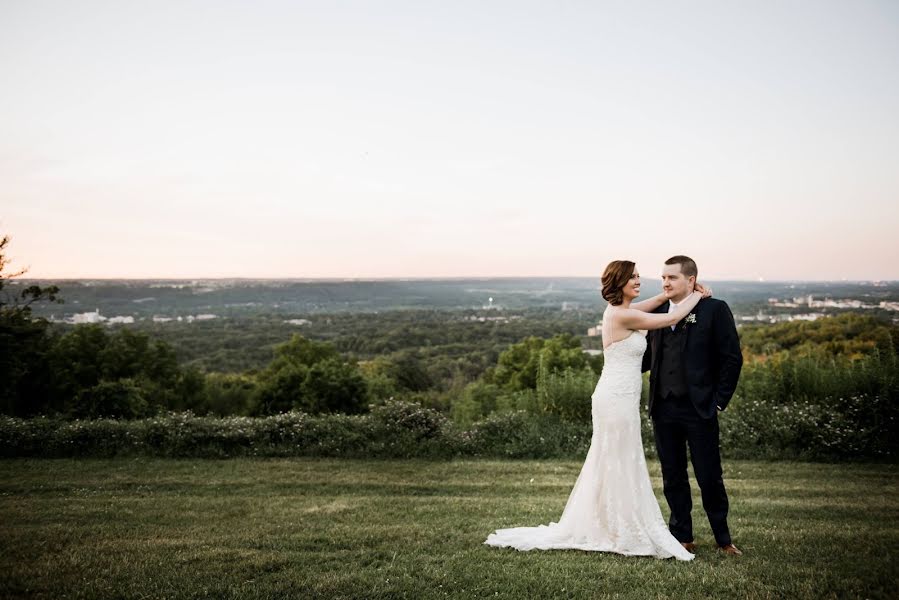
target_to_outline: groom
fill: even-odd
[[[671,511],[669,526],[671,533],[691,552],[695,551],[691,516],[692,500],[687,470],[687,447],[701,493],[703,507],[707,515],[719,549],[730,556],[743,554],[732,542],[727,523],[728,499],[724,486],[719,449],[718,413],[726,408],[735,390],[743,362],[740,345],[732,313],[725,302],[712,298],[701,299],[692,313],[673,327],[649,331],[642,371],[650,370],[649,412],[652,419],[656,446],[662,469],[664,493]],[[687,256],[674,256],[666,261],[662,274],[664,294],[669,300],[654,312],[670,312],[693,291],[698,273],[696,263]]]

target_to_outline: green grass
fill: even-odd
[[[468,597],[723,598],[883,598],[896,596],[899,507],[896,465],[841,465],[782,462],[727,461],[724,475],[731,500],[731,531],[744,557],[718,555],[693,481],[695,536],[700,545],[696,559],[690,563],[569,550],[524,552],[488,547],[481,542],[496,528],[546,523],[558,519],[581,465],[580,461],[374,461],[335,459],[293,459],[171,460],[169,459],[3,460],[0,470],[0,597],[93,598],[277,598],[292,597],[395,598]],[[652,461],[650,471],[666,517],[658,464]]]

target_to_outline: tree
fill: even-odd
[[[433,381],[417,356],[410,352],[403,352],[390,360],[393,366],[390,373],[393,378],[402,389],[415,392],[429,390],[433,385]]]
[[[30,316],[32,303],[44,300],[60,303],[64,302],[56,297],[59,292],[58,286],[50,286],[43,288],[37,285],[28,286],[18,294],[10,294],[8,290],[4,290],[8,281],[21,276],[27,272],[27,268],[11,273],[3,273],[10,261],[5,253],[11,238],[6,234],[0,240],[0,313],[5,317],[9,315],[16,315],[26,317]]]
[[[102,326],[94,324],[78,326],[55,340],[47,354],[48,376],[46,401],[52,411],[63,413],[81,413],[76,409],[77,397],[81,391],[92,388],[105,378],[101,355],[108,344],[108,336]]]
[[[569,334],[561,334],[549,339],[529,337],[522,342],[511,346],[499,356],[496,368],[488,372],[484,379],[489,383],[494,383],[509,391],[517,391],[537,388],[538,373],[541,362],[548,373],[561,372],[568,368],[579,370],[590,364],[587,356],[583,353],[580,342],[577,338]]]
[[[315,414],[333,412],[358,413],[367,407],[368,387],[365,379],[355,364],[347,364],[331,344],[313,341],[296,334],[289,341],[276,347],[274,361],[259,375],[260,385],[256,414],[270,414],[296,409]]]
[[[367,389],[366,382],[357,368],[335,357],[319,362],[310,368],[303,386],[302,400],[294,407],[308,412],[319,413],[328,412],[359,413],[367,408]]]
[[[128,378],[110,381],[105,380],[90,388],[80,391],[71,416],[82,418],[139,418],[149,414],[149,408],[144,388],[137,382]]]
[[[471,383],[466,386],[461,396],[452,404],[451,411],[452,418],[455,422],[466,426],[479,420],[495,411],[500,397],[503,392],[498,386],[492,383],[486,383],[480,380]]]
[[[295,407],[301,407],[310,403],[306,402],[304,398],[304,385],[308,377],[309,369],[306,365],[286,365],[278,369],[266,373],[260,384],[257,409],[253,413],[257,415],[267,415],[290,411]]]
[[[270,370],[276,371],[288,365],[303,365],[310,366],[328,358],[340,357],[334,346],[328,343],[316,342],[305,338],[298,334],[294,334],[289,341],[275,347],[275,359],[269,366]]]
[[[63,302],[57,296],[60,289],[56,286],[41,287],[36,285],[27,286],[17,294],[10,294],[8,282],[26,273],[27,269],[11,272],[5,272],[10,263],[5,252],[11,238],[5,234],[0,240],[0,412],[22,416],[27,416],[39,411],[40,407],[35,404],[40,397],[42,385],[47,371],[44,361],[49,343],[47,335],[48,322],[44,319],[32,319],[30,306],[37,301]]]
[[[198,396],[197,381],[186,381],[171,347],[161,341],[152,341],[147,334],[123,329],[110,335],[99,324],[82,324],[54,340],[47,353],[47,397],[51,410],[75,416],[102,416],[90,414],[89,406],[103,406],[102,402],[89,404],[88,409],[80,405],[83,399],[94,397],[84,394],[105,382],[129,381],[128,395],[135,386],[141,389],[140,397],[146,400],[148,411],[177,407],[191,396]],[[125,387],[102,387],[104,401],[118,393],[123,396]],[[138,397],[131,394],[128,398]]]
[[[362,361],[357,365],[366,383],[368,389],[367,393],[369,398],[375,402],[381,402],[387,399],[398,395],[400,389],[392,374],[392,370],[394,366],[390,361],[383,357],[378,357],[367,361]]]
[[[244,374],[232,373],[209,373],[204,375],[194,368],[187,367],[184,371],[182,389],[187,384],[197,382],[194,395],[198,398],[190,406],[197,412],[201,414],[214,414],[220,416],[238,415],[247,416],[253,414],[258,391],[258,383],[255,377]],[[182,396],[189,396],[189,391],[182,392]]]

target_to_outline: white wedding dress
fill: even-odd
[[[629,555],[692,560],[695,556],[685,549],[668,530],[652,488],[642,445],[639,407],[642,381],[641,364],[646,344],[645,336],[635,332],[628,337],[609,346],[604,353],[604,367],[592,397],[592,413],[593,431],[589,451],[559,521],[535,527],[519,527],[496,530],[484,543],[492,546],[511,547],[525,551],[535,549],[574,549],[609,552]]]

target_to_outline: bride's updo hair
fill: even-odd
[[[601,277],[602,287],[602,297],[610,304],[615,306],[620,305],[623,301],[623,289],[633,275],[634,271],[635,263],[631,261],[623,260],[616,260],[609,263],[605,269]]]

